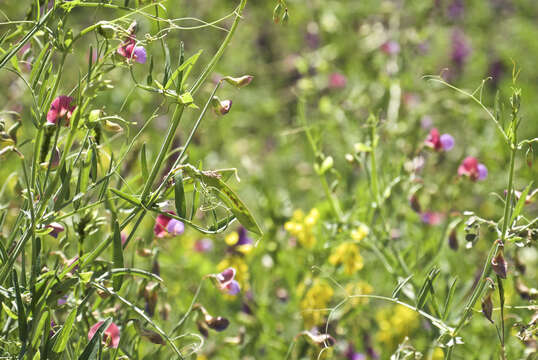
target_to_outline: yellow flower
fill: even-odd
[[[432,356],[432,360],[443,360],[444,358],[444,352],[441,348],[437,347],[433,352]]]
[[[316,242],[316,239],[312,231],[314,227],[317,223],[320,217],[319,211],[314,207],[306,216],[303,211],[299,209],[294,211],[291,220],[285,223],[284,226],[285,230],[297,238],[300,243],[305,247],[310,248],[314,246]]]
[[[376,335],[377,340],[391,348],[402,341],[404,337],[409,335],[419,326],[419,318],[416,312],[408,308],[398,304],[396,307],[384,308],[378,311],[376,315],[376,318],[379,329],[378,333]]]
[[[232,246],[236,244],[239,240],[239,235],[236,231],[233,232],[229,234],[225,237],[225,241],[227,245]]]
[[[360,241],[366,237],[369,233],[369,229],[366,225],[362,224],[356,229],[352,230],[351,234],[351,238],[356,241]]]
[[[325,314],[328,311],[321,311],[321,309],[326,309],[330,300],[334,293],[333,289],[323,280],[316,280],[306,293],[300,305],[302,310],[302,315],[306,329],[321,324]]]
[[[359,248],[355,243],[351,242],[345,242],[341,244],[334,250],[329,258],[329,262],[333,265],[337,266],[343,263],[345,272],[350,275],[363,268],[363,259],[359,252]]]
[[[359,282],[347,284],[345,288],[347,295],[370,295],[373,291],[373,287],[369,284],[363,281],[359,281]],[[367,304],[370,300],[368,298],[354,297],[356,298],[351,298],[350,305],[355,306],[363,304]]]

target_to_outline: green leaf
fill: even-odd
[[[199,50],[198,52],[193,55],[188,59],[181,64],[174,72],[168,80],[165,85],[164,89],[168,89],[173,83],[174,79],[175,80],[181,73],[183,78],[183,70],[185,70],[188,66],[192,66],[197,62],[198,58],[202,52],[202,50]]]
[[[186,207],[185,194],[183,184],[182,172],[178,171],[174,177],[174,183],[175,201],[175,205],[178,216],[185,218],[186,216]]]
[[[194,101],[194,100],[190,92],[186,92],[178,96],[178,101],[183,104],[188,105],[193,103]]]
[[[140,157],[141,163],[142,175],[143,179],[147,179],[148,177],[148,168],[147,163],[146,148],[146,144],[144,143],[141,148]]]
[[[77,360],[98,360],[98,351],[101,344],[101,339],[104,332],[108,327],[112,321],[112,318],[107,318],[101,325],[84,349],[82,353]]]
[[[514,220],[518,217],[522,210],[525,204],[527,196],[533,183],[531,181],[525,189],[521,194],[512,214],[509,225],[510,227],[510,224],[513,224]]]
[[[121,191],[114,188],[109,188],[112,192],[124,200],[125,200],[131,203],[136,206],[142,206],[140,200],[139,200],[133,196],[125,193]]]
[[[452,301],[455,291],[456,287],[455,286],[459,278],[455,278],[450,286],[446,299],[443,312],[442,320],[446,320],[447,316],[448,316]]]
[[[397,298],[402,288],[410,281],[413,276],[414,275],[411,275],[409,276],[400,282],[399,283],[393,292],[391,296],[393,298]]]
[[[8,316],[14,320],[18,320],[18,316],[7,306],[5,302],[2,302],[2,307],[4,311],[5,311]]]
[[[431,292],[433,295],[433,283],[435,279],[440,273],[440,269],[433,267],[430,271],[423,284],[418,294],[417,301],[417,309],[422,309],[426,302],[428,296]]]
[[[77,309],[75,306],[71,311],[66,319],[64,324],[61,329],[57,339],[53,347],[53,351],[59,354],[63,352],[66,347],[72,331],[74,323],[77,313]]]
[[[117,220],[115,220],[114,223],[113,249],[113,260],[114,268],[124,268],[123,250],[121,240],[121,236],[119,224]],[[121,287],[122,281],[122,277],[118,276],[113,279],[113,285],[114,291],[118,291]]]
[[[212,171],[201,171],[192,166],[187,164],[182,167],[185,173],[194,179],[197,179],[203,183],[217,190],[217,196],[226,204],[237,219],[246,229],[262,237],[263,232],[249,210],[243,202],[231,189],[228,185],[221,180],[221,176],[217,173]]]
[[[21,343],[26,343],[28,334],[27,327],[27,321],[25,309],[21,296],[18,282],[16,270],[12,270],[12,284],[14,288],[16,297],[16,301],[18,313],[18,318],[19,336]]]

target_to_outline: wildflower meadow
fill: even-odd
[[[538,2],[534,0],[31,0],[1,0],[0,15],[0,359],[234,359],[449,360],[538,359],[538,201],[536,154],[538,150]]]

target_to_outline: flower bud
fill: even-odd
[[[238,77],[236,78],[228,76],[225,77],[221,80],[225,81],[234,86],[240,88],[244,87],[248,85],[252,82],[254,76],[250,75],[243,75],[245,76]]]
[[[457,251],[459,246],[458,241],[456,231],[454,228],[450,233],[448,241],[449,242],[449,246],[452,250]]]
[[[113,38],[116,31],[115,27],[109,23],[107,22],[100,22],[97,28],[97,32],[102,36],[107,39],[109,39]]]
[[[108,131],[118,133],[123,131],[123,129],[119,124],[112,122],[108,120],[105,120],[103,128]]]
[[[227,114],[230,110],[232,105],[232,101],[230,100],[222,100],[222,101],[216,96],[215,95],[212,99],[212,104],[214,112],[218,115],[223,115]]]

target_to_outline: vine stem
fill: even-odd
[[[509,174],[507,195],[505,203],[503,222],[500,241],[495,241],[491,247],[478,285],[473,292],[471,297],[465,308],[464,314],[456,326],[453,336],[455,336],[460,331],[471,314],[474,306],[481,295],[486,284],[486,278],[491,272],[491,261],[498,252],[504,242],[508,228],[510,208],[512,202],[513,182],[515,162],[515,158],[517,150],[517,137],[514,129],[514,133],[512,137],[509,141],[511,151],[510,158]],[[514,126],[517,121],[517,118],[515,116],[512,121]],[[503,328],[504,326],[504,319],[503,322]]]

